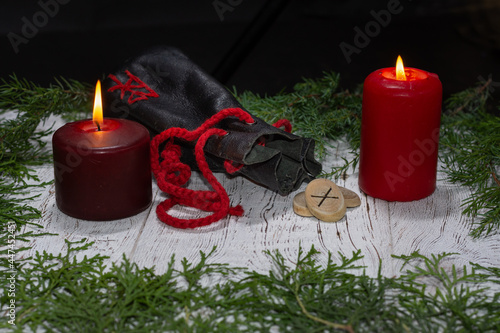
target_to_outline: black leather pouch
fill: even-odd
[[[194,130],[219,111],[228,108],[243,108],[228,90],[194,63],[178,49],[164,46],[151,49],[131,60],[105,79],[103,85],[104,117],[126,118],[137,121],[147,127],[153,136],[169,128],[176,127]],[[232,117],[223,120],[216,126],[228,132],[227,136],[210,138],[204,148],[208,164],[213,172],[224,172],[224,161],[228,160],[241,167],[235,172],[261,185],[285,195],[298,188],[302,182],[312,180],[321,170],[321,164],[314,159],[314,141],[287,132],[273,126],[252,115],[255,124],[246,124]],[[182,148],[181,160],[196,169],[192,143],[179,142]]]

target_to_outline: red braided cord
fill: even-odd
[[[292,128],[291,122],[286,119],[281,119],[279,120],[272,125],[277,128],[284,127],[285,127],[284,130],[285,131],[291,134]]]
[[[228,195],[210,170],[206,161],[203,149],[209,137],[213,135],[224,135],[228,133],[223,130],[212,127],[223,119],[230,116],[236,116],[241,121],[248,123],[255,122],[250,115],[240,108],[232,108],[222,110],[210,118],[198,128],[192,131],[181,128],[171,128],[166,130],[153,138],[151,142],[151,160],[152,170],[160,189],[169,194],[169,198],[158,205],[156,211],[159,218],[162,222],[178,228],[193,228],[210,224],[221,219],[229,214],[239,216],[243,214],[242,206],[230,207]],[[173,137],[181,138],[188,141],[198,140],[195,146],[195,156],[200,170],[211,186],[215,191],[195,191],[182,187],[187,181],[192,173],[189,166],[180,162],[181,151],[179,146],[173,144]],[[213,212],[213,214],[203,218],[193,219],[180,219],[167,214],[168,210],[176,205],[183,205]],[[160,156],[164,159],[160,162],[159,149],[160,144],[169,140]]]

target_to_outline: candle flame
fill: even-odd
[[[404,67],[402,59],[400,55],[398,55],[396,66],[396,79],[399,80],[406,80],[405,68]]]
[[[101,89],[101,85],[100,80],[98,80],[96,86],[96,87],[93,112],[93,121],[96,125],[99,131],[101,130],[101,127],[103,123],[103,111],[102,104]]]

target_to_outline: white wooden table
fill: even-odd
[[[213,246],[217,246],[216,253],[210,258],[210,262],[224,263],[264,273],[273,268],[270,258],[264,254],[264,250],[279,250],[289,261],[290,265],[294,265],[300,245],[307,251],[313,245],[320,251],[319,262],[326,262],[328,251],[332,252],[334,260],[339,257],[339,253],[349,257],[359,248],[365,257],[360,264],[366,265],[366,273],[375,277],[382,259],[382,274],[386,276],[399,276],[402,262],[390,255],[409,254],[416,250],[425,255],[454,251],[458,254],[445,260],[445,265],[461,267],[471,261],[482,265],[500,267],[500,234],[474,240],[469,234],[472,220],[461,214],[461,202],[471,194],[468,189],[439,180],[435,193],[422,200],[404,203],[383,201],[364,195],[358,188],[358,175],[356,171],[337,183],[360,194],[362,203],[360,207],[348,209],[345,217],[337,223],[322,222],[314,218],[306,218],[295,215],[292,208],[292,202],[295,192],[288,196],[280,196],[241,177],[229,178],[222,173],[216,176],[228,193],[232,205],[241,204],[245,210],[243,217],[229,217],[208,226],[190,230],[177,229],[160,222],[155,213],[156,205],[165,199],[165,195],[153,183],[153,203],[147,210],[133,217],[109,222],[90,222],[69,217],[59,211],[56,205],[53,185],[40,190],[41,196],[33,204],[43,212],[43,218],[38,223],[44,226],[43,232],[54,233],[58,236],[33,237],[30,245],[29,255],[41,250],[56,253],[65,251],[65,239],[75,242],[84,238],[95,242],[90,250],[79,255],[91,255],[96,253],[109,256],[109,263],[121,261],[124,254],[141,267],[156,266],[156,273],[163,273],[172,255],[176,257],[176,267],[180,267],[180,260],[184,257],[195,263],[199,261],[199,251],[210,252]],[[332,165],[341,163],[340,157],[345,149],[330,150],[330,155],[323,163],[324,170],[329,170]],[[42,181],[53,180],[53,169],[50,164],[36,169]],[[173,214],[179,216],[199,217],[205,214],[189,209],[175,207]],[[194,172],[188,188],[203,189],[207,188],[201,177]],[[63,122],[57,118],[55,128],[61,126]],[[437,178],[444,178],[444,174],[439,173]]]

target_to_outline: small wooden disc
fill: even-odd
[[[346,214],[346,208],[342,192],[336,184],[328,179],[320,178],[321,179],[316,179],[310,182],[306,188],[305,193],[305,198],[307,207],[312,214],[319,219],[326,222],[334,222],[339,220]]]
[[[293,202],[293,209],[296,214],[300,216],[307,217],[312,217],[313,215],[309,210],[307,207],[305,197],[305,192],[300,192],[294,197]]]
[[[359,196],[354,192],[346,188],[338,186],[343,195],[345,204],[348,208],[356,207],[361,205],[361,200]]]

